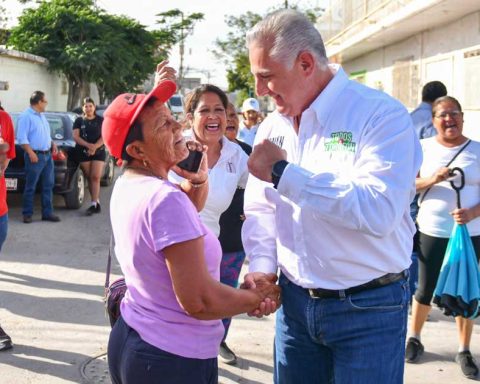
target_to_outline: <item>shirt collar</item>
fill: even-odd
[[[329,64],[329,68],[334,75],[327,85],[312,103],[304,112],[308,111],[312,109],[316,115],[317,119],[320,123],[327,121],[330,113],[335,109],[336,101],[338,97],[348,84],[349,80],[346,74],[339,64]]]
[[[33,109],[34,108],[30,106],[27,110],[30,112],[28,113],[34,114],[40,116],[41,116],[41,113],[40,113]]]

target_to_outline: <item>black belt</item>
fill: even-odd
[[[36,154],[50,154],[51,151],[49,150],[44,150],[46,151],[40,150],[34,150],[32,151]]]
[[[342,299],[349,295],[363,291],[380,287],[399,281],[408,277],[408,270],[405,270],[399,273],[391,273],[387,274],[363,284],[343,290],[332,290],[320,288],[307,289],[311,298],[319,299],[322,298],[337,298]]]

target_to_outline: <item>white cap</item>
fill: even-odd
[[[242,108],[242,112],[247,112],[245,111],[253,110],[257,112],[260,112],[260,108],[259,103],[255,98],[247,98],[243,103]]]

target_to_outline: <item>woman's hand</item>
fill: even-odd
[[[248,312],[248,316],[254,316],[260,318],[264,316],[267,316],[276,311],[281,305],[280,287],[275,284],[278,278],[276,274],[272,273],[267,274],[260,272],[253,272],[245,275],[244,281],[240,286],[241,289],[257,289],[257,287],[261,287],[268,286],[272,288],[272,291],[267,296],[262,298],[262,301],[258,307],[252,311]],[[278,290],[274,287],[278,287]]]
[[[466,208],[462,208],[458,209],[458,208],[454,210],[450,212],[450,213],[457,224],[466,224],[472,220],[476,217],[473,209]]]
[[[187,180],[190,184],[197,185],[202,185],[208,181],[208,170],[207,151],[208,147],[196,141],[190,140],[186,144],[189,150],[194,150],[202,152],[203,156],[198,172],[190,172],[181,168],[176,165],[172,167],[172,170],[178,175],[182,177]]]
[[[176,77],[176,70],[172,67],[168,66],[169,61],[168,60],[164,60],[158,64],[156,69],[154,86],[156,87],[160,82],[166,80],[170,80],[174,82],[176,82],[177,78]]]
[[[449,168],[445,167],[440,167],[431,177],[432,185],[439,183],[446,180],[450,177],[451,177]]]

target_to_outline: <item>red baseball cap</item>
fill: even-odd
[[[102,126],[102,134],[103,140],[109,151],[116,158],[121,158],[123,147],[130,128],[150,98],[154,97],[159,101],[163,103],[167,101],[176,91],[176,85],[173,81],[165,80],[159,84],[148,94],[135,94],[127,93],[117,96],[104,112],[104,118]]]

